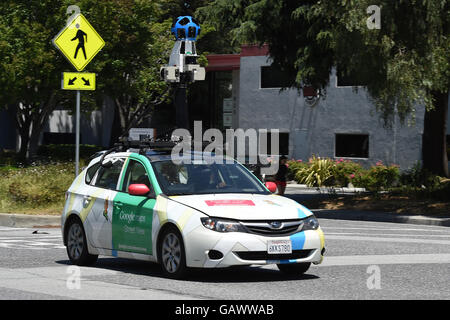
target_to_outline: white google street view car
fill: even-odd
[[[189,267],[216,268],[240,265],[255,265],[276,264],[282,272],[302,274],[312,265],[321,263],[324,251],[324,235],[311,211],[290,199],[272,194],[267,187],[272,189],[273,185],[265,186],[243,166],[236,162],[210,163],[207,153],[202,153],[202,160],[192,160],[192,154],[186,154],[186,163],[177,164],[172,161],[170,152],[152,150],[136,152],[111,152],[92,160],[88,166],[74,181],[66,194],[66,200],[62,216],[62,232],[68,255],[72,263],[79,265],[89,265],[95,263],[99,255],[129,258],[159,262],[166,277],[181,278]]]

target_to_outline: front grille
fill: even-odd
[[[260,260],[279,260],[296,259],[300,259],[305,258],[309,256],[313,250],[294,250],[289,254],[269,254],[265,251],[253,251],[249,252],[239,251],[234,252],[240,259],[253,261]]]
[[[301,220],[278,221],[272,220],[273,221],[253,222],[245,221],[241,221],[241,224],[245,226],[249,233],[251,233],[266,236],[285,236],[293,234],[302,230],[303,225],[303,221]],[[280,226],[275,226],[271,223],[277,222]]]

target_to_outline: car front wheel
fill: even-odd
[[[160,261],[164,275],[170,278],[176,279],[180,279],[184,277],[186,273],[186,260],[184,246],[182,238],[179,232],[173,228],[170,228],[165,231],[161,239],[159,254],[160,252]]]
[[[73,264],[81,266],[86,266],[94,264],[97,261],[98,255],[93,255],[89,254],[87,247],[87,243],[85,233],[81,221],[77,220],[73,220],[68,228],[67,235],[67,253],[70,260]]]

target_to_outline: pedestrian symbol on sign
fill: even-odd
[[[103,47],[106,44],[100,36],[82,14],[77,14],[70,21],[59,33],[53,40],[54,45],[59,49],[78,71],[82,71],[93,58]]]
[[[85,60],[87,59],[85,47],[85,37],[87,43],[87,34],[80,29],[79,30],[80,26],[79,24],[76,24],[76,27],[78,30],[75,37],[70,40],[73,41],[77,40],[79,41],[75,51],[74,60],[75,58],[76,60],[79,49],[82,49],[84,56]]]

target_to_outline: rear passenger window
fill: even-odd
[[[85,180],[86,184],[90,184],[98,169],[100,165],[100,162],[99,162],[97,163],[96,163],[87,169],[87,174],[86,172]]]
[[[114,158],[112,159],[108,159],[107,165],[103,164],[100,168],[96,179],[95,186],[108,189],[115,190],[117,189],[118,181],[124,162],[124,158]]]

